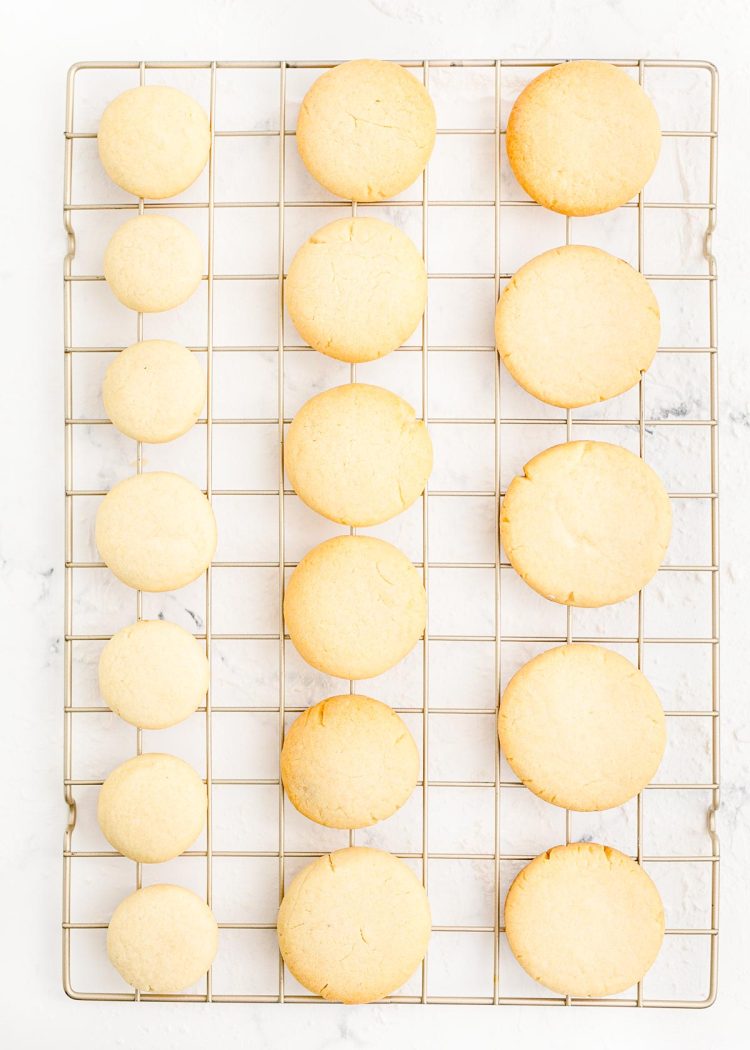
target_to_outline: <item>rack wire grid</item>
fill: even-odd
[[[507,110],[523,84],[554,61],[404,61],[437,99],[439,129],[435,154],[423,177],[399,198],[358,209],[411,221],[428,265],[430,296],[418,340],[370,368],[339,365],[296,344],[284,320],[283,277],[292,243],[291,224],[303,212],[311,232],[326,215],[358,211],[308,182],[302,194],[289,190],[296,158],[293,109],[311,80],[334,62],[86,62],[71,67],[67,90],[64,209],[69,248],[64,267],[65,357],[65,615],[64,784],[69,813],[63,853],[63,977],[66,994],[78,999],[267,1002],[322,1002],[295,983],[277,953],[274,917],[285,882],[309,858],[354,841],[391,848],[419,872],[430,894],[435,924],[430,950],[420,970],[391,1002],[702,1007],[714,1001],[717,983],[719,747],[716,266],[710,244],[716,221],[717,71],[706,61],[617,60],[654,96],[664,126],[662,160],[677,170],[674,184],[655,177],[650,185],[678,187],[669,199],[637,199],[607,216],[583,220],[553,216],[525,196],[509,174],[503,148]],[[151,736],[126,726],[103,706],[94,685],[98,652],[115,627],[147,614],[178,618],[180,596],[135,595],[109,577],[95,553],[79,553],[91,540],[93,511],[109,485],[79,482],[80,435],[97,445],[110,421],[76,406],[84,369],[144,335],[144,316],[121,312],[86,340],[76,328],[104,277],[75,268],[87,229],[163,207],[200,221],[207,236],[204,339],[184,341],[207,362],[207,411],[192,432],[203,446],[203,487],[215,508],[226,497],[245,499],[244,520],[272,520],[275,554],[263,560],[217,559],[205,574],[202,611],[188,610],[213,666],[211,688],[194,721],[209,800],[205,840],[170,865],[136,865],[97,842],[92,806],[104,775],[129,753],[173,748],[169,730]],[[286,805],[277,766],[285,724],[309,703],[342,688],[304,668],[285,637],[281,601],[291,558],[287,525],[299,502],[284,481],[282,446],[292,400],[310,397],[309,362],[339,369],[323,386],[367,375],[377,384],[414,362],[422,412],[436,441],[436,472],[414,515],[415,557],[431,600],[426,633],[390,697],[421,743],[423,774],[412,801],[397,816],[373,829],[341,834],[304,822]],[[531,454],[559,440],[594,435],[630,444],[664,476],[674,506],[678,550],[638,598],[607,610],[564,609],[538,599],[514,575],[497,544],[496,513],[506,485],[504,454],[509,453],[514,474]],[[629,807],[602,814],[574,814],[543,804],[517,782],[496,748],[495,713],[503,682],[532,654],[557,643],[586,640],[620,648],[649,673],[667,707],[671,756],[688,763],[688,774],[650,784]],[[632,393],[599,406],[563,413],[528,398],[500,368],[491,338],[472,339],[473,323],[454,320],[455,337],[443,335],[446,317],[493,302],[513,270],[538,250],[575,239],[627,254],[652,282],[662,305],[663,337],[674,322],[683,334],[664,341],[651,371]],[[508,949],[502,922],[503,895],[517,870],[545,847],[592,836],[624,849],[648,870],[661,889],[667,912],[666,940],[656,966],[635,989],[605,1000],[552,995],[523,974]],[[100,202],[76,199],[75,172],[95,165],[96,118],[107,101],[125,87],[153,81],[181,84],[184,76],[211,112],[212,144],[207,176],[175,201],[145,202],[102,190]],[[105,960],[106,919],[119,899],[146,880],[192,883],[214,909],[222,931],[219,956],[204,981],[180,996],[142,995],[125,986]],[[214,387],[228,358],[275,366],[275,411],[219,415]],[[272,291],[275,335],[238,341],[218,339],[227,281],[249,296],[256,281]],[[256,208],[275,226],[276,263],[247,274],[225,265],[222,237]],[[249,187],[263,181],[254,167],[224,148],[241,142],[270,144],[277,193],[238,199],[217,192],[217,171],[230,164]],[[265,484],[227,487],[220,479],[224,431],[234,428],[247,446],[264,432]],[[275,622],[265,629],[226,629],[226,608],[249,583],[248,570],[262,570]],[[459,145],[461,178],[473,186],[480,167],[489,189],[463,199],[435,169],[447,148]],[[461,233],[471,213],[482,219],[492,265],[462,265]],[[236,681],[240,704],[217,699],[229,645],[248,646]],[[495,551],[481,561],[465,557],[460,534],[481,516]],[[696,265],[668,266],[664,255],[688,230],[697,238]],[[250,776],[221,776],[225,749],[248,747]],[[275,744],[254,749],[241,718],[271,720]],[[482,754],[481,775],[444,772],[462,748]],[[448,262],[436,267],[428,235],[447,216]],[[686,155],[695,151],[701,199],[690,200]],[[445,600],[448,574],[461,575],[468,597]],[[471,471],[480,447],[489,451],[488,484]],[[439,469],[451,448],[464,458],[459,473]],[[235,115],[218,121],[223,91],[232,97]],[[243,833],[242,849],[224,847],[229,826]],[[121,603],[118,624],[105,623],[113,592]],[[386,699],[389,675],[364,690]],[[177,311],[170,312],[155,335],[173,333]],[[237,116],[260,99],[268,104],[262,115]],[[673,475],[668,465],[680,451],[689,464]],[[144,466],[144,447],[131,443],[138,473]],[[220,815],[231,791],[249,793]],[[697,462],[705,466],[705,484],[691,483]],[[326,524],[303,520],[307,548],[312,532]],[[431,396],[447,383],[454,404]],[[649,384],[656,375],[656,409],[650,411]],[[404,703],[408,681],[422,698]],[[465,619],[451,627],[445,604]],[[691,98],[701,119],[683,115]],[[262,653],[275,665],[258,673]],[[133,473],[128,453],[119,466]],[[103,590],[90,589],[97,571]]]

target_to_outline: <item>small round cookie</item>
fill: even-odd
[[[96,514],[95,541],[103,561],[118,578],[131,587],[152,592],[175,590],[190,583],[203,573],[210,563],[216,548],[217,538],[216,522],[209,502],[199,488],[181,476],[168,472],[152,472],[130,477],[116,484],[104,498]]]
[[[529,789],[547,802],[578,811],[601,810],[619,806],[634,796],[654,777],[666,745],[665,717],[658,696],[646,677],[624,656],[597,645],[575,643],[547,650],[524,665],[511,679],[503,695],[498,716],[499,739],[504,754],[514,772]]]
[[[148,753],[127,760],[109,774],[99,792],[97,818],[102,832],[109,843],[127,858],[144,863],[159,863],[178,857],[198,838],[206,822],[207,800],[206,786],[191,765],[170,754]]]
[[[500,297],[496,308],[495,331],[497,348],[507,369],[523,388],[542,401],[567,409],[592,404],[615,396],[633,387],[651,364],[658,347],[660,333],[659,306],[646,279],[625,262],[597,248],[579,245],[557,247],[538,256],[519,269]]]
[[[533,199],[549,209],[568,215],[590,215],[608,211],[627,202],[643,188],[656,166],[661,144],[659,119],[651,101],[637,82],[621,69],[601,61],[574,61],[553,66],[530,82],[516,100],[508,121],[506,142],[509,162],[521,186]]]
[[[140,620],[119,630],[105,645],[100,656],[98,671],[100,694],[111,710],[124,720],[142,729],[162,729],[177,724],[190,716],[205,699],[209,683],[209,665],[204,646],[189,632],[176,624],[161,620]]]
[[[317,231],[299,249],[291,264],[285,284],[285,302],[292,320],[303,339],[313,348],[334,358],[349,362],[369,361],[381,357],[402,345],[415,330],[424,312],[427,294],[427,281],[424,261],[412,241],[394,225],[375,218],[357,217],[336,220]]]
[[[218,947],[218,925],[210,909],[197,895],[179,885],[157,884],[139,889],[121,901],[111,917],[107,933],[107,950],[110,961],[127,983],[145,993],[172,994],[179,992],[198,981],[210,968]]]
[[[355,60],[339,65],[320,76],[306,94],[299,113],[296,136],[299,153],[310,174],[329,191],[337,196],[363,202],[372,202],[395,196],[412,184],[425,168],[435,143],[436,121],[434,105],[424,86],[409,72],[396,63],[374,60]]]
[[[557,993],[579,997],[604,997],[626,990],[641,980],[653,963],[662,944],[665,925],[664,912],[660,896],[652,880],[637,863],[614,848],[583,842],[552,848],[531,861],[515,878],[505,902],[505,923],[508,942],[517,960],[530,976]]]
[[[410,977],[425,956],[431,931],[431,916],[427,895],[416,875],[404,862],[389,853],[371,848],[351,847],[319,857],[297,874],[283,897],[277,923],[280,951],[289,970],[303,986],[325,999],[347,1003],[374,1002],[396,991]]]
[[[293,805],[306,817],[328,827],[353,829],[370,826],[389,817],[404,804],[413,791],[419,777],[420,765],[416,744],[401,718],[389,706],[367,696],[348,694],[326,699],[303,712],[286,732],[281,758],[281,775],[285,789]]]
[[[515,477],[508,488],[500,512],[500,539],[511,564],[525,582],[545,598],[562,604],[583,607],[597,607],[621,601],[635,594],[651,579],[661,565],[669,543],[672,518],[669,498],[657,474],[642,459],[620,446],[596,441],[572,441],[549,448],[526,463],[523,475]]]
[[[284,598],[284,615],[289,635],[296,649],[310,665],[326,674],[346,679],[372,678],[391,668],[407,655],[423,634],[426,621],[426,593],[417,570],[403,553],[386,541],[371,537],[346,535],[332,538],[314,548],[303,558],[290,577]]]
[[[206,402],[206,376],[196,356],[180,344],[166,340],[147,340],[129,346],[117,355],[105,374],[102,393],[106,412],[117,429],[133,439],[150,443],[168,442],[182,435],[193,426]]]
[[[104,257],[104,276],[110,288],[119,301],[131,309],[140,312],[160,312],[180,306],[194,293],[202,279],[203,265],[202,252],[199,240],[192,230],[171,216],[149,213],[129,219],[116,230],[109,242]]]
[[[175,88],[161,85],[142,85],[121,93],[105,109],[99,124],[97,139],[100,160],[109,177],[122,188],[138,197],[160,199],[174,196],[192,184],[204,168],[208,158],[210,146],[210,126],[206,113],[192,97]]]

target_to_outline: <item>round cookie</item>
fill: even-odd
[[[310,665],[326,674],[346,679],[372,678],[391,668],[407,655],[423,634],[426,621],[426,594],[417,570],[403,553],[385,541],[370,536],[336,536],[318,545],[303,558],[290,577],[284,598],[284,615],[289,635],[296,649]]]
[[[598,441],[574,441],[554,446],[535,456],[524,466],[524,474],[513,479],[502,502],[500,516],[500,539],[511,564],[526,583],[543,596],[558,603],[582,607],[597,607],[625,600],[646,585],[661,565],[670,540],[672,516],[669,498],[658,476],[642,459],[622,447]]]
[[[201,244],[192,230],[171,216],[149,213],[129,219],[116,230],[109,242],[104,257],[104,276],[110,288],[119,301],[131,309],[141,312],[160,312],[179,306],[194,293],[202,279],[203,263]]]
[[[209,665],[204,646],[190,633],[176,624],[160,620],[140,620],[119,630],[105,645],[100,656],[98,671],[100,694],[111,710],[124,720],[142,729],[160,729],[175,725],[191,715],[205,699],[209,684]]]
[[[652,965],[662,944],[665,924],[663,907],[658,891],[649,876],[634,861],[613,848],[591,843],[577,843],[550,849],[533,860],[518,874],[508,893],[505,906],[505,922],[508,941],[517,960],[530,976],[557,993],[579,997],[603,997],[624,991],[638,982]]]
[[[332,194],[357,201],[371,202],[394,196],[412,184],[425,168],[435,143],[436,119],[434,106],[426,89],[411,73],[394,63],[375,60],[355,60],[336,66],[319,77],[306,94],[299,113],[296,136],[299,153],[310,174]]]
[[[595,247],[571,245],[550,250],[529,261],[515,274],[498,301],[495,322],[496,344],[503,362],[516,381],[539,400],[561,407],[573,408],[611,398],[633,387],[652,363],[659,342],[660,328],[658,303],[646,279],[625,262]]]
[[[145,993],[174,994],[192,985],[209,970],[218,949],[218,925],[210,909],[195,893],[176,885],[156,884],[135,891],[120,903],[111,917],[107,933],[107,951],[111,962],[127,983]]]
[[[97,138],[100,161],[109,177],[122,188],[138,197],[160,199],[174,196],[192,184],[204,168],[208,158],[210,146],[210,126],[206,113],[192,97],[172,87],[157,85],[142,85],[121,93],[106,107],[100,121]]]
[[[498,715],[498,729],[501,748],[513,771],[528,788],[547,802],[578,811],[601,810],[619,806],[634,796],[654,777],[666,745],[665,717],[658,696],[644,675],[620,654],[599,646],[575,643],[547,650],[523,666],[511,679],[503,695]]]
[[[393,224],[369,217],[338,219],[317,231],[298,250],[291,264],[285,284],[285,302],[292,320],[303,339],[313,348],[334,358],[349,362],[361,362],[380,358],[403,344],[417,327],[424,312],[427,294],[427,281],[424,261],[412,241]]]
[[[420,763],[416,744],[401,718],[389,706],[366,696],[347,694],[326,699],[303,712],[287,730],[281,756],[281,775],[285,789],[292,803],[306,817],[328,827],[351,828],[367,827],[389,817],[407,801],[419,779]]]
[[[278,915],[278,939],[283,960],[296,979],[310,991],[326,999],[348,1003],[369,1003],[393,993],[410,977],[425,956],[431,930],[431,914],[425,890],[413,871],[392,854],[371,848],[351,847],[318,858],[298,873],[285,893]]]
[[[432,467],[432,444],[425,422],[415,419],[415,411],[407,402],[386,389],[360,383],[333,388],[315,396],[302,407],[293,419],[284,443],[284,464],[292,486],[301,499],[315,511],[334,521],[351,526],[368,526],[386,521],[408,508],[424,490]]]
[[[107,370],[103,384],[103,399],[106,413],[119,431],[136,440],[152,443],[163,443],[181,436],[196,422],[206,402],[206,376],[196,356],[180,344],[166,340],[148,340],[131,345],[119,353]]]
[[[626,72],[608,63],[596,61],[574,61],[553,66],[530,82],[515,102],[508,121],[506,141],[509,162],[518,181],[529,196],[547,208],[568,215],[589,215],[606,212],[627,202],[641,190],[653,172],[660,152],[661,136],[658,116],[647,94]]]
[[[130,477],[116,484],[104,498],[96,515],[95,542],[104,562],[119,579],[133,588],[154,592],[173,590],[185,586],[202,574],[210,563],[216,548],[217,538],[216,522],[209,502],[199,488],[179,475],[167,472],[152,472]]]
[[[127,858],[144,863],[158,863],[173,859],[188,849],[201,833],[206,821],[207,799],[206,787],[197,772],[187,762],[168,754],[150,753],[140,755],[124,762],[109,774],[99,792],[97,816],[101,830],[108,842]]]

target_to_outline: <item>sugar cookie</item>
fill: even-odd
[[[171,216],[149,213],[129,219],[118,228],[110,240],[104,255],[104,275],[113,293],[126,306],[139,312],[160,312],[179,306],[194,293],[201,281],[203,269],[203,258],[200,243],[192,230]]]

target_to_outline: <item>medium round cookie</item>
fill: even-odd
[[[432,444],[425,422],[415,419],[415,411],[407,402],[386,389],[360,383],[333,388],[315,396],[302,407],[293,419],[284,443],[284,463],[292,487],[304,502],[317,512],[334,521],[351,526],[368,526],[386,521],[409,507],[424,490],[432,467]]]
[[[320,76],[306,94],[299,113],[296,136],[299,153],[310,174],[334,195],[357,201],[371,202],[394,196],[412,184],[425,168],[435,143],[436,119],[434,106],[427,91],[411,73],[394,63],[375,60],[355,60],[339,65]]]
[[[176,624],[160,620],[140,620],[119,630],[105,645],[100,656],[98,671],[100,694],[111,710],[126,721],[142,729],[160,729],[175,725],[191,715],[205,699],[209,683],[209,665],[204,646],[190,633]]]
[[[191,765],[170,754],[148,753],[127,760],[109,774],[99,792],[97,816],[101,830],[108,842],[127,858],[144,863],[159,863],[178,857],[198,838],[206,822],[207,794],[205,784]]]
[[[116,484],[104,498],[96,515],[95,542],[104,562],[119,579],[133,588],[155,592],[178,589],[193,581],[205,571],[215,552],[217,540],[216,522],[209,502],[199,488],[181,476],[167,472],[151,472],[130,477]]]
[[[555,847],[537,857],[518,874],[508,893],[505,906],[505,923],[508,940],[515,957],[530,976],[557,993],[581,997],[602,997],[621,992],[637,983],[651,967],[661,947],[665,926],[663,905],[654,883],[638,864],[615,849],[592,843],[578,843]]]
[[[290,577],[284,598],[284,616],[290,637],[295,647],[307,662],[324,673],[346,679],[361,679],[374,677],[388,670],[406,656],[422,635],[426,621],[426,597],[424,587],[417,571],[405,555],[385,541],[370,536],[337,536],[318,545],[303,558]]]
[[[553,66],[530,82],[515,102],[508,121],[506,141],[509,162],[521,186],[539,204],[566,215],[589,215],[608,211],[627,202],[643,188],[655,168],[661,145],[659,119],[652,103],[639,84],[624,71],[608,63],[596,61],[574,61]]]
[[[206,113],[192,97],[172,87],[157,85],[142,85],[121,93],[106,107],[100,121],[97,138],[100,161],[109,177],[122,188],[138,197],[160,199],[176,195],[192,184],[204,168],[210,150],[210,126]]]
[[[156,884],[135,891],[120,903],[111,917],[107,933],[107,951],[111,962],[127,983],[145,993],[172,994],[187,988],[201,978],[211,966],[218,947],[218,925],[210,909],[195,893],[176,885]]]
[[[558,603],[582,607],[597,607],[621,601],[638,592],[658,570],[669,544],[672,517],[669,498],[658,476],[642,459],[622,447],[598,441],[574,441],[551,447],[527,462],[523,475],[513,478],[502,503],[500,515],[500,537],[508,559],[525,582],[543,596]]]
[[[317,231],[301,246],[291,263],[285,285],[285,302],[292,320],[303,339],[315,349],[339,360],[354,362],[368,361],[381,357],[402,345],[415,330],[424,312],[427,293],[427,281],[424,261],[411,240],[395,226],[375,218],[357,217],[336,220]]]
[[[347,694],[326,699],[303,712],[287,730],[281,756],[281,775],[285,789],[293,805],[306,817],[328,827],[351,828],[367,827],[389,817],[406,802],[415,787],[421,767],[416,744],[401,718],[389,706],[366,696]]]
[[[326,999],[349,1003],[373,1002],[395,992],[411,975],[425,956],[431,930],[431,916],[427,896],[421,882],[405,863],[389,853],[370,848],[352,847],[319,857],[298,873],[285,893],[279,912],[277,925],[280,951],[289,970],[303,986]]]
[[[166,340],[147,340],[129,346],[117,355],[105,374],[102,393],[106,413],[119,431],[136,440],[152,443],[163,443],[181,436],[196,422],[206,401],[206,376],[196,356],[180,344]]]
[[[666,743],[665,717],[657,694],[644,675],[624,656],[600,646],[576,643],[547,650],[523,666],[510,681],[502,697],[498,719],[499,738],[504,755],[519,779],[536,794],[552,804],[579,811],[601,810],[619,806],[634,796],[652,779],[660,763]]]
[[[104,258],[104,275],[113,293],[125,306],[140,312],[160,312],[179,306],[192,295],[200,283],[203,270],[202,250],[197,237],[187,226],[170,216],[151,213],[137,216],[121,224],[109,241]]]
[[[495,322],[496,344],[503,362],[516,381],[531,394],[549,404],[569,408],[595,403],[615,396],[633,387],[652,363],[658,346],[660,331],[658,303],[646,279],[625,262],[595,247],[571,245],[550,250],[529,261],[515,274],[498,301]]]

